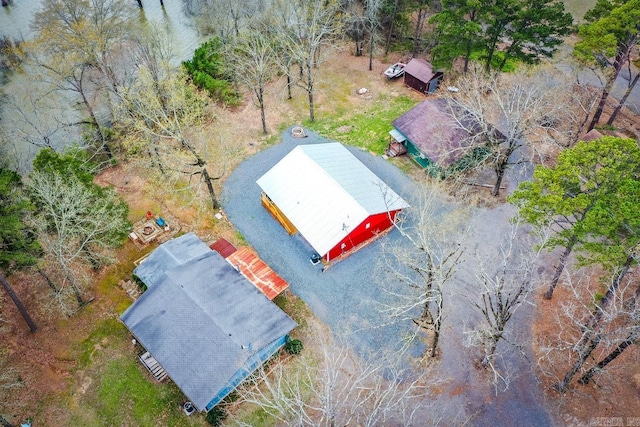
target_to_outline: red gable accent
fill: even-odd
[[[237,251],[237,248],[231,243],[227,240],[223,238],[219,238],[217,241],[209,245],[210,249],[211,249],[219,253],[225,260],[228,256]]]

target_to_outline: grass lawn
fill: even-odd
[[[415,99],[405,96],[392,97],[386,96],[380,96],[369,108],[351,112],[337,109],[330,113],[322,116],[320,121],[306,123],[305,126],[330,139],[354,146],[366,149],[377,154],[383,154],[389,142],[389,132],[392,128],[392,121],[396,119],[418,103]]]

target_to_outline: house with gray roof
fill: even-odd
[[[147,285],[147,290],[122,314],[121,319],[135,337],[199,411],[209,411],[266,360],[278,351],[285,343],[288,334],[297,324],[218,253],[212,250],[192,232],[162,244],[134,270],[134,274]]]

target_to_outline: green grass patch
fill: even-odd
[[[125,327],[116,318],[109,318],[97,322],[95,327],[88,337],[81,341],[78,345],[79,354],[77,358],[78,368],[85,368],[92,363],[94,354],[102,350],[115,340],[126,339],[127,332]]]
[[[339,108],[328,114],[323,115],[319,121],[305,123],[305,126],[330,139],[365,149],[377,154],[383,154],[388,145],[389,137],[389,131],[393,128],[391,122],[413,107],[419,102],[407,96],[399,96],[397,97],[381,97],[372,105],[359,111],[352,111]]]
[[[279,294],[273,301],[276,305],[294,320],[299,326],[292,331],[293,337],[298,337],[301,330],[304,330],[307,324],[307,319],[313,315],[308,305],[300,298],[294,295],[286,296],[283,294]]]
[[[182,411],[179,404],[183,402],[184,397],[178,388],[171,382],[157,383],[151,381],[143,372],[136,358],[131,353],[130,357],[123,357],[107,361],[100,370],[99,374],[94,377],[96,382],[82,400],[82,411],[73,415],[71,419],[73,425],[97,425],[110,426],[133,425],[142,427],[163,425],[178,426],[202,426],[207,425],[202,414],[194,414],[188,418]]]
[[[244,403],[233,417],[238,423],[244,423],[244,425],[258,426],[263,427],[272,427],[277,425],[276,420],[261,407],[257,405],[253,404]]]

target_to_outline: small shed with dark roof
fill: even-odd
[[[208,412],[285,343],[287,335],[297,324],[234,268],[218,253],[212,250],[192,232],[165,243],[155,250],[134,272],[149,288],[122,314],[121,319],[138,341],[164,369],[168,375],[198,410]]]
[[[433,71],[432,65],[426,61],[418,58],[414,58],[409,61],[404,70],[404,84],[424,94],[429,94],[434,93],[437,88],[439,82],[443,77],[443,73],[439,71]]]

